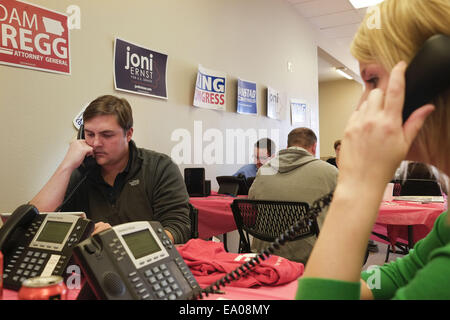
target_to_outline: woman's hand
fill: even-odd
[[[346,128],[340,151],[338,184],[319,237],[314,247],[305,270],[304,277],[314,277],[334,279],[354,282],[359,281],[361,269],[368,240],[377,216],[380,202],[387,182],[391,180],[395,170],[406,155],[412,143],[426,118],[435,108],[431,105],[425,105],[414,112],[403,126],[402,123],[402,110],[404,101],[405,83],[404,75],[406,67],[406,63],[399,63],[391,72],[385,94],[381,89],[372,90],[367,99],[351,117]]]
[[[401,62],[392,69],[386,91],[379,89],[372,90],[368,96],[367,100],[363,102],[350,118],[345,131],[340,153],[339,177],[344,183],[348,180],[354,185],[355,181],[366,181],[383,187],[391,180],[396,169],[405,157],[412,143],[427,117],[434,109],[434,105],[426,105],[416,110],[402,126],[402,111],[404,102],[405,82],[405,71],[407,66],[405,62]]]

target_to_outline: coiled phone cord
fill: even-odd
[[[204,289],[193,298],[196,299],[201,299],[205,296],[208,297],[208,295],[217,292],[222,287],[224,287],[231,282],[239,279],[254,267],[266,259],[289,240],[293,239],[300,230],[308,225],[310,221],[314,220],[318,216],[320,212],[330,204],[333,196],[333,192],[330,193],[315,201],[306,213],[306,218],[301,221],[298,221],[289,228],[256,256],[249,261],[243,264],[223,277]]]

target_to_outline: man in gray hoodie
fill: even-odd
[[[260,168],[249,192],[249,199],[263,200],[284,201],[306,202],[311,206],[314,201],[334,190],[337,182],[338,169],[330,164],[314,157],[317,145],[317,138],[314,132],[308,128],[296,128],[288,134],[288,148],[280,151],[276,156]],[[317,238],[313,236],[304,239],[288,242],[273,254],[281,256],[294,261],[306,263]],[[269,244],[259,239],[253,239],[252,250],[259,251]],[[319,215],[317,221],[320,229],[324,221],[326,213],[324,209]]]

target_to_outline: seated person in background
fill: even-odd
[[[426,182],[432,181],[437,185],[433,187],[428,184],[424,187],[426,189],[424,195],[435,195],[444,193],[447,194],[446,183],[445,181],[440,181],[439,177],[443,177],[442,173],[436,168],[432,166],[428,165],[424,163],[411,161],[402,161],[399,167],[395,173],[395,180],[396,186],[394,189],[394,196],[399,196],[404,195],[402,188],[406,185],[406,188],[409,189],[406,193],[407,196],[411,191],[411,185],[408,186],[408,180],[427,180]],[[420,181],[416,181],[413,185],[412,190],[417,191],[422,189],[416,184],[420,185]],[[440,191],[436,190],[440,188]],[[419,193],[416,195],[420,195]]]
[[[303,274],[299,280],[297,299],[377,299],[416,300],[421,299],[450,300],[450,217],[447,211],[438,217],[431,232],[423,239],[417,242],[412,250],[402,258],[371,271],[361,272],[366,246],[378,214],[386,184],[390,181],[401,161],[405,159],[429,164],[442,171],[445,175],[450,176],[450,161],[449,157],[450,143],[450,93],[448,89],[432,99],[432,104],[421,105],[403,124],[402,113],[405,96],[405,70],[427,39],[436,34],[450,35],[450,0],[386,0],[377,5],[382,27],[377,29],[370,27],[368,21],[374,16],[368,13],[359,28],[351,47],[352,54],[360,61],[361,76],[366,86],[357,109],[351,116],[346,127],[340,155],[339,180],[325,222]],[[392,39],[402,39],[400,44]]]
[[[436,180],[436,173],[434,173],[432,167],[427,165],[423,163],[411,161],[402,161],[400,165],[397,169],[395,173],[395,180],[418,179]]]
[[[258,170],[261,166],[269,160],[275,152],[276,147],[274,142],[268,138],[264,138],[257,141],[254,147],[254,155],[255,163],[245,165],[238,170],[233,176],[245,175],[245,178],[255,177]]]
[[[334,144],[334,148],[336,156],[336,157],[329,158],[329,159],[325,161],[327,162],[335,166],[335,167],[339,167],[338,166],[339,153],[341,145],[341,140],[336,140]]]
[[[319,198],[333,191],[336,185],[338,170],[333,166],[315,157],[317,142],[317,138],[314,132],[308,128],[298,128],[291,131],[288,136],[287,149],[282,150],[272,159],[261,167],[249,191],[249,199],[264,200],[305,202],[310,205]],[[304,239],[288,242],[273,254],[299,262],[306,263],[316,239],[315,237],[309,237]],[[252,243],[252,250],[259,251],[267,246],[267,242],[255,238]],[[318,218],[319,230],[322,225],[326,213],[322,211]]]
[[[67,154],[50,179],[34,198],[30,202],[41,211],[53,212],[72,191],[77,183],[87,174],[87,178],[63,207],[62,211],[84,211],[88,218],[96,222],[94,233],[100,232],[114,225],[135,221],[148,220],[155,220],[161,223],[170,239],[175,243],[183,243],[188,240],[190,233],[189,200],[184,181],[178,168],[169,156],[149,150],[137,148],[132,138],[133,130],[132,110],[128,102],[115,96],[104,95],[91,102],[83,113],[85,140],[75,140],[71,143]],[[79,168],[86,156],[94,156],[96,163],[95,167],[88,171]]]

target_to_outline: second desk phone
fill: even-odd
[[[139,221],[118,225],[93,236],[78,244],[74,250],[74,257],[86,277],[91,292],[97,299],[106,300],[116,299],[124,300],[131,299],[150,300],[165,299],[169,300],[182,299],[191,299],[201,292],[201,289],[188,267],[166,234],[161,224],[155,221]]]

